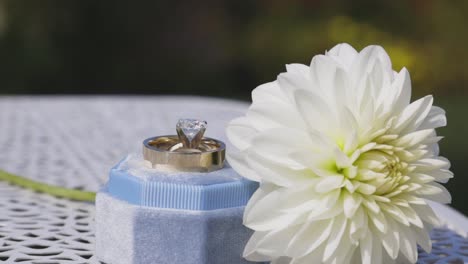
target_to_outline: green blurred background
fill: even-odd
[[[453,193],[453,206],[468,216],[468,174],[467,145],[468,126],[465,121],[468,113],[468,1],[462,0],[443,1],[429,0],[387,1],[364,0],[354,1],[317,0],[313,1],[226,1],[216,0],[194,1],[138,1],[44,0],[38,1],[0,0],[0,94],[191,94],[224,97],[249,100],[251,90],[260,84],[275,79],[287,63],[298,62],[308,64],[313,55],[321,53],[340,42],[348,42],[358,49],[370,44],[381,44],[389,53],[397,71],[405,65],[411,73],[413,82],[413,99],[426,94],[435,94],[435,104],[446,108],[449,125],[438,132],[446,138],[442,141],[441,152],[452,161],[455,178],[449,182],[448,189]]]

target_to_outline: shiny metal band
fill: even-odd
[[[155,169],[167,171],[207,172],[214,171],[223,168],[225,157],[225,144],[221,141],[214,139],[205,137],[201,139],[200,143],[196,149],[192,148],[185,148],[178,136],[174,135],[169,136],[159,136],[146,139],[143,143],[143,151],[144,159],[150,161]]]

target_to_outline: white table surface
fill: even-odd
[[[221,99],[201,97],[141,96],[103,96],[11,97],[5,96],[0,98],[0,169],[13,173],[52,184],[96,192],[106,179],[109,168],[129,153],[141,152],[141,140],[156,135],[175,134],[175,124],[179,118],[200,118],[208,121],[207,136],[218,138],[226,142],[229,150],[229,144],[224,133],[225,126],[232,118],[243,115],[248,106],[247,103]],[[94,256],[94,207],[92,203],[75,202],[32,192],[0,182],[0,262],[11,263],[70,263],[99,263]],[[468,218],[446,205],[432,204],[434,209],[444,225],[433,233],[434,247],[433,254],[420,254],[419,263],[457,263],[461,259],[468,259]]]

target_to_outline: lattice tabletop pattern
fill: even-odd
[[[229,120],[244,113],[248,105],[245,103],[219,99],[194,97],[0,97],[0,169],[52,184],[85,190],[96,191],[105,182],[109,168],[127,154],[141,151],[141,140],[152,136],[175,133],[175,124],[179,118],[198,118],[207,120],[209,125],[207,136],[215,137],[227,142],[224,132],[225,126]],[[0,182],[0,263],[99,263],[94,256],[94,204],[70,201],[32,192]],[[434,248],[432,254],[420,253],[419,263],[468,263],[468,221],[466,217],[445,206],[434,205],[436,212],[448,228],[442,227],[433,231]]]

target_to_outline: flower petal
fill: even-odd
[[[310,76],[305,76],[302,72],[292,71],[287,71],[289,72],[279,74],[277,78],[277,82],[281,90],[285,94],[285,98],[287,102],[294,106],[296,103],[294,94],[298,90],[307,90],[313,92],[319,89],[318,84],[314,83]]]
[[[286,66],[287,72],[289,72],[297,74],[304,76],[305,79],[310,79],[310,70],[309,66],[302,64],[296,63],[292,63],[294,64],[287,64]]]
[[[341,175],[338,175],[334,176],[329,176],[321,178],[318,180],[316,185],[315,186],[315,191],[321,193],[327,193],[333,190],[341,188],[344,184],[344,177]]]
[[[419,144],[434,134],[434,130],[432,129],[427,129],[423,130],[420,130],[413,132],[407,134],[395,140],[391,141],[391,144],[395,146],[400,146],[408,149]]]
[[[227,160],[230,166],[238,173],[244,177],[248,179],[254,181],[259,182],[261,181],[261,177],[255,171],[250,168],[245,160],[245,154],[242,153],[238,151],[228,151],[226,155]]]
[[[358,95],[359,94],[365,95],[371,99],[379,98],[383,82],[389,82],[393,77],[393,72],[390,58],[383,48],[379,46],[368,46],[361,51],[353,62],[349,74],[351,83]],[[376,85],[372,85],[372,89],[368,90],[368,94],[362,91],[367,88],[362,85],[364,79],[370,76],[373,78],[378,77],[378,80],[371,80]],[[358,105],[361,103],[359,99]],[[365,97],[359,96],[362,98],[367,98]]]
[[[422,219],[423,221],[428,223],[433,226],[438,226],[440,225],[440,221],[436,214],[435,214],[433,210],[429,205],[425,204],[413,204],[412,207]]]
[[[383,233],[386,233],[388,229],[387,222],[385,217],[381,211],[378,213],[374,213],[370,211],[368,211],[369,213],[369,217],[377,230]]]
[[[244,212],[244,225],[257,231],[268,231],[276,229],[282,229],[287,227],[291,224],[307,217],[307,212],[301,213],[284,213],[282,206],[285,195],[286,197],[290,193],[290,189],[279,188],[272,184],[261,184],[247,205]],[[300,198],[296,203],[301,203]]]
[[[409,105],[411,97],[411,82],[409,73],[406,68],[402,68],[402,69],[395,77],[389,89],[384,89],[381,94],[381,98],[379,98],[382,106],[381,112],[385,113],[398,114],[400,113]]]
[[[336,127],[336,118],[334,115],[334,110],[328,105],[324,99],[317,95],[309,91],[305,90],[296,90],[294,93],[294,97],[296,102],[296,106],[299,112],[306,123],[310,129],[316,129],[322,132],[326,132],[331,131],[332,127]]]
[[[448,170],[444,169],[439,169],[441,170],[436,170],[429,172],[428,173],[429,176],[434,177],[436,181],[443,183],[445,183],[454,176],[452,172]]]
[[[399,207],[392,204],[388,204],[382,203],[380,206],[383,211],[384,211],[386,215],[390,216],[397,221],[406,226],[409,226],[410,224],[404,213]]]
[[[424,227],[424,225],[422,221],[414,210],[410,207],[400,207],[400,209],[404,214],[406,219],[412,224],[417,227],[422,228]]]
[[[310,222],[304,225],[290,241],[287,247],[286,253],[290,256],[295,258],[304,256],[308,254],[320,246],[325,240],[329,238],[333,225],[333,219],[329,220],[316,221]]]
[[[412,230],[416,240],[417,244],[419,244],[424,251],[428,253],[430,253],[432,248],[432,241],[430,237],[428,232],[425,229],[421,228],[413,228]]]
[[[292,260],[290,259],[292,258],[284,257],[282,255],[282,257],[275,259],[270,263],[273,264],[290,264]]]
[[[257,174],[262,175],[262,181],[265,182],[273,183],[279,186],[288,187],[308,185],[314,182],[313,174],[310,170],[306,169],[296,169],[278,162],[277,161],[264,158],[264,157],[256,152],[249,150],[246,159],[246,163],[248,164],[249,168],[256,172]]]
[[[243,257],[250,261],[267,261],[271,260],[271,256],[263,255],[259,253],[257,247],[258,241],[259,241],[269,232],[260,232],[258,231],[253,233],[249,240],[244,248],[243,255]],[[272,249],[271,251],[273,253],[274,253]]]
[[[251,146],[251,140],[255,135],[258,131],[251,124],[249,119],[245,117],[241,117],[233,120],[229,123],[226,129],[226,134],[229,140],[234,146],[240,150],[244,150]]]
[[[287,99],[287,94],[279,87],[278,82],[271,82],[259,86],[252,91],[252,104],[247,111],[246,116],[249,120],[251,125],[256,129],[260,131],[276,127],[281,127],[285,125],[289,127],[303,129],[305,128],[305,124],[301,117],[299,116],[295,107]],[[270,107],[273,103],[276,107]]]
[[[392,219],[388,219],[389,230],[387,233],[383,233],[377,232],[376,233],[382,242],[382,245],[391,259],[394,260],[397,258],[400,248],[400,242],[399,229],[397,225]]]
[[[249,149],[249,152],[253,152],[256,153],[263,158],[294,168],[304,168],[293,159],[289,157],[289,153],[296,152],[305,148],[313,149],[314,147],[307,133],[297,129],[293,129],[285,127],[275,128],[258,133],[252,140],[252,143],[255,147]]]
[[[372,263],[382,263],[382,245],[379,243],[377,243],[373,245],[372,249],[372,253],[371,260],[372,258]]]
[[[429,183],[424,185],[421,189],[417,190],[416,192],[425,198],[435,201],[440,203],[447,204],[451,203],[451,196],[447,189],[443,186],[440,184],[433,182],[434,183]]]
[[[318,260],[322,259],[323,254],[326,244],[327,243],[322,243],[317,249],[309,253],[309,254],[299,258],[294,258],[290,264],[304,264],[317,263]]]
[[[392,129],[391,129],[390,133],[401,134],[405,134],[412,131],[416,130],[423,122],[426,118],[431,108],[433,100],[432,96],[428,95],[412,103],[403,110],[401,114],[399,114]]]
[[[353,47],[346,43],[340,43],[342,44],[338,44],[331,49],[327,52],[326,51],[326,55],[331,57],[347,68],[349,68],[355,59],[357,57],[358,53]]]
[[[361,205],[362,200],[362,196],[358,194],[354,193],[352,194],[348,193],[350,192],[344,191],[344,212],[346,217],[348,218],[352,218],[354,215],[356,211]]]
[[[264,250],[273,251],[274,253],[269,256],[274,258],[283,256],[287,255],[286,248],[283,243],[278,243],[278,241],[291,241],[296,233],[298,232],[302,225],[293,225],[286,228],[273,230],[264,235],[261,239],[259,239],[256,245],[256,250]]]
[[[372,264],[373,262],[372,258],[373,246],[373,237],[372,233],[369,233],[369,234],[360,240],[360,247],[362,262],[364,264]]]
[[[400,249],[403,254],[411,263],[415,263],[417,260],[418,256],[416,240],[415,239],[410,228],[406,228],[402,227],[402,232],[400,232]]]
[[[433,171],[438,169],[447,170],[450,168],[450,162],[446,159],[442,157],[435,157],[433,158],[426,158],[418,160],[412,163],[411,165],[415,165],[416,167],[415,171],[418,172],[424,172]]]
[[[441,108],[436,106],[432,106],[428,114],[425,119],[418,128],[419,129],[429,129],[434,128],[443,127],[447,125],[447,119],[446,121],[445,111]]]
[[[347,226],[347,222],[346,218],[342,215],[335,217],[335,222],[334,220],[332,231],[327,241],[322,261],[326,261],[332,257],[335,253],[337,249],[340,245],[340,242],[345,232]]]

